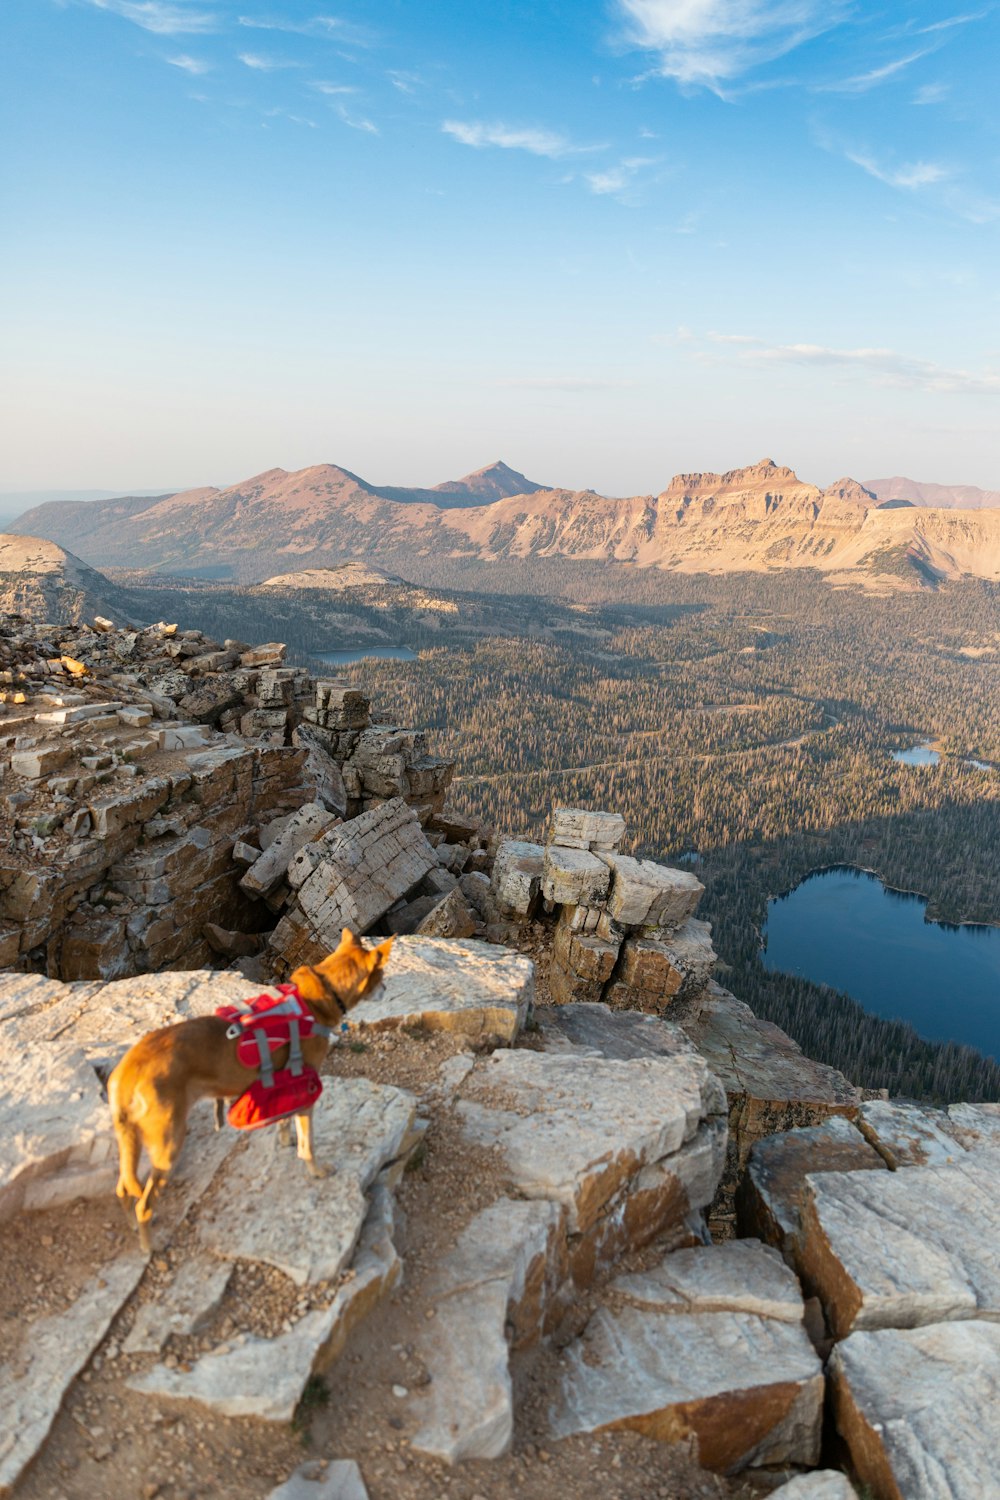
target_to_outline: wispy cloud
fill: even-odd
[[[359,93],[358,87],[333,83],[326,81],[318,80],[310,83],[310,87],[321,94],[329,96],[348,95]]]
[[[299,21],[280,16],[268,15],[259,16],[241,15],[236,18],[239,25],[247,28],[323,38],[351,46],[366,47],[374,44],[375,36],[372,31],[340,17],[319,15]]]
[[[971,23],[984,18],[989,14],[989,10],[985,9],[972,13],[960,14],[940,20],[917,29],[916,34],[920,35],[935,33]]]
[[[117,0],[89,0],[95,7],[125,19],[154,34],[167,36],[210,32],[217,28],[217,18],[214,13],[196,9],[180,0]]]
[[[869,153],[861,151],[846,151],[847,159],[881,182],[898,189],[914,190],[945,182],[951,178],[952,172],[942,164],[928,161],[918,161],[893,168],[880,164],[876,158]]]
[[[835,82],[817,86],[816,92],[830,92],[856,94],[866,92],[894,78],[919,59],[927,55],[933,48],[925,48],[877,68]]]
[[[251,70],[264,72],[268,72],[304,66],[299,62],[286,59],[281,59],[258,53],[244,52],[237,54],[238,60]]]
[[[939,82],[925,84],[919,88],[911,101],[916,105],[925,106],[941,103],[948,97],[950,90],[946,84]]]
[[[600,196],[613,196],[621,202],[633,202],[637,179],[644,169],[658,165],[661,159],[648,157],[631,157],[622,159],[617,165],[603,170],[582,173],[583,178],[591,192]]]
[[[561,133],[538,127],[517,127],[498,122],[493,123],[470,121],[447,120],[442,123],[441,130],[465,145],[478,149],[494,148],[522,150],[534,155],[555,159],[603,148],[577,146]]]
[[[839,24],[848,14],[847,0],[616,0],[625,25],[625,41],[656,55],[655,71],[681,83],[718,87],[756,66],[775,59]]]
[[[356,115],[349,111],[345,105],[337,104],[333,106],[336,114],[346,126],[354,130],[367,134],[378,136],[380,132],[378,126],[368,118]]]
[[[769,345],[764,340],[745,335],[710,332],[706,338],[714,346],[729,346],[742,362],[775,363],[826,368],[844,368],[866,371],[880,384],[938,393],[1000,396],[1000,374],[950,368],[931,361],[880,347],[845,349],[807,343]]]
[[[182,70],[192,75],[199,75],[209,72],[212,65],[205,60],[196,58],[186,54],[180,55],[164,59],[172,66]]]

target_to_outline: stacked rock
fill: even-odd
[[[627,827],[621,815],[580,809],[554,809],[546,846],[505,838],[496,852],[491,889],[495,904],[506,921],[526,920],[540,910],[557,913],[549,974],[550,996],[555,1003],[602,1001],[616,1007],[661,1012],[674,998],[689,998],[706,990],[715,961],[709,926],[693,916],[704,887],[693,874],[649,860],[640,860],[617,852]]]

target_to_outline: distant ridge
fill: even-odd
[[[916,506],[932,508],[962,509],[1000,508],[1000,490],[986,490],[966,485],[949,485],[916,481],[899,475],[885,479],[876,479],[865,481],[866,486],[882,501],[907,501]]]
[[[401,503],[421,502],[434,504],[442,508],[460,508],[475,505],[490,504],[517,494],[531,494],[541,490],[545,487],[530,480],[500,460],[456,480],[446,481],[429,489],[398,487],[379,487],[373,491],[380,496]]]
[[[1000,511],[935,509],[881,496],[847,476],[822,490],[768,457],[741,469],[676,475],[659,494],[612,498],[589,491],[540,487],[500,462],[433,490],[379,488],[336,464],[323,464],[292,472],[277,467],[222,489],[195,489],[157,500],[137,499],[38,507],[17,522],[19,529],[51,538],[99,566],[113,565],[248,582],[300,574],[358,558],[406,573],[408,560],[431,555],[484,563],[523,558],[565,558],[694,572],[776,571],[804,567],[818,569],[835,582],[861,581],[883,587],[927,587],[964,576],[1000,578]]]

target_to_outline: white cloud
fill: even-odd
[[[182,0],[175,0],[174,4],[168,0],[90,0],[95,7],[121,17],[152,33],[159,35],[201,34],[216,29],[216,18],[213,13],[194,9]]]
[[[591,192],[597,195],[608,195],[613,196],[624,202],[629,201],[630,191],[634,189],[637,177],[644,169],[658,164],[660,158],[632,157],[621,160],[617,166],[593,172],[586,172],[582,175]]]
[[[959,14],[925,26],[917,29],[917,34],[926,34],[939,32],[982,19],[988,14],[988,9],[973,13]]]
[[[206,61],[184,54],[165,59],[169,64],[193,75],[200,75],[210,71],[211,65]]]
[[[768,345],[765,341],[751,336],[711,332],[706,337],[711,344],[733,347],[741,361],[755,363],[776,363],[829,368],[851,368],[868,372],[881,384],[939,393],[1000,396],[1000,375],[949,368],[932,361],[902,354],[887,348],[868,348],[842,349],[807,343]]]
[[[348,95],[357,93],[358,89],[353,86],[342,85],[324,81],[314,81],[309,87],[326,96]]]
[[[849,11],[845,0],[617,0],[619,11],[624,15],[627,42],[657,54],[656,71],[681,83],[716,87],[760,64],[781,56],[838,24]]]
[[[350,128],[360,132],[378,136],[381,132],[376,124],[367,118],[351,114],[343,104],[338,104],[334,106],[335,111],[344,124]]]
[[[949,88],[945,83],[937,82],[927,84],[920,87],[915,94],[912,102],[917,105],[924,106],[937,104],[942,102],[948,97]]]
[[[931,49],[927,48],[908,55],[875,69],[829,84],[818,86],[817,92],[859,93],[866,92],[899,74],[914,62],[927,55]]]
[[[371,46],[374,40],[373,34],[366,28],[334,16],[315,16],[302,21],[295,21],[279,16],[260,16],[239,15],[236,20],[240,26],[253,29],[324,38],[353,46]]]
[[[894,168],[882,166],[870,153],[847,151],[847,159],[881,182],[899,189],[914,190],[947,181],[953,174],[939,163],[920,161]]]
[[[267,72],[302,66],[298,62],[273,58],[262,54],[245,52],[238,54],[238,60],[252,70]]]
[[[502,123],[470,122],[447,120],[442,123],[441,130],[466,145],[478,149],[493,147],[522,150],[534,155],[556,159],[594,148],[577,148],[564,135],[542,128],[509,126]]]

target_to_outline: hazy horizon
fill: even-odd
[[[530,7],[349,0],[328,14],[301,0],[248,9],[229,0],[8,0],[2,22],[5,235],[0,256],[12,297],[5,326],[3,490],[150,490],[164,473],[180,488],[227,484],[269,468],[337,462],[379,484],[432,485],[501,455],[533,479],[617,494],[655,491],[676,471],[740,468],[767,453],[814,482],[899,474],[941,484],[1000,485],[995,439],[1000,388],[1000,171],[993,63],[1000,37],[999,8],[950,11],[916,0],[902,20],[874,5],[806,0],[540,0]]]

